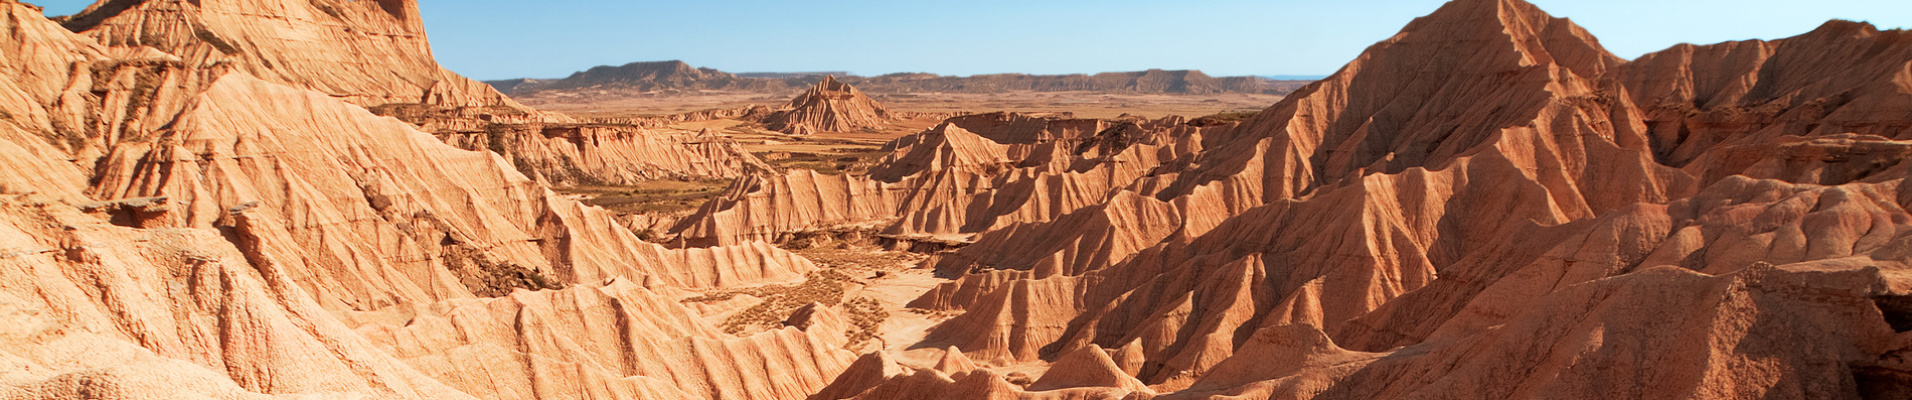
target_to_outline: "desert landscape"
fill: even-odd
[[[562,79],[472,80],[438,63],[416,0],[102,0],[72,15],[51,17],[33,3],[0,3],[0,329],[0,399],[484,399],[934,400],[999,399],[1912,399],[1912,83],[1912,32],[1839,19],[1783,39],[1678,45],[1628,60],[1603,47],[1596,33],[1522,0],[1448,0],[1320,80],[1306,82],[1172,69],[1068,75],[732,73],[673,60],[591,68]]]

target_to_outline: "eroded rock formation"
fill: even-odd
[[[795,135],[805,135],[820,132],[852,132],[883,127],[891,118],[890,111],[852,86],[839,82],[833,77],[826,77],[821,81],[791,101],[787,110],[781,110],[764,118],[764,124],[768,129]]]
[[[929,262],[942,275],[955,277],[911,305],[957,315],[935,328],[912,352],[953,347],[988,366],[1085,364],[1099,348],[1115,366],[1167,398],[1377,398],[1563,395],[1597,398],[1673,392],[1677,397],[1855,398],[1912,387],[1902,357],[1912,338],[1890,327],[1900,310],[1886,302],[1907,294],[1905,144],[1912,136],[1912,43],[1907,34],[1839,20],[1789,39],[1678,47],[1630,62],[1609,55],[1587,31],[1519,0],[1458,0],[1374,46],[1337,74],[1299,91],[1238,126],[1183,135],[1190,143],[1046,216],[973,229],[944,226],[926,232],[973,234],[973,244]],[[900,141],[890,163],[872,169],[871,180],[908,183],[884,192],[905,199],[937,196],[951,186],[914,180],[949,170],[974,175],[1000,148],[934,140],[946,130]],[[898,398],[957,389],[916,374],[898,374],[857,398]],[[1151,141],[1148,127],[1101,129],[1079,143],[1114,148]],[[934,210],[997,210],[999,197],[976,196],[897,214],[899,221]],[[996,119],[1017,132],[992,142],[1000,146],[1051,140],[1019,121]],[[1019,398],[1068,397],[1053,384],[996,393]],[[1056,180],[1084,170],[1030,170],[1030,181]],[[1011,153],[1010,160],[1045,160]]]
[[[453,399],[964,399],[1829,398],[1894,399],[1912,391],[1912,163],[1912,34],[1837,20],[1796,38],[1677,47],[1629,62],[1608,54],[1588,31],[1519,0],[1456,0],[1369,49],[1340,71],[1239,124],[1188,124],[1184,119],[1090,120],[1006,114],[964,116],[892,142],[867,173],[832,175],[800,170],[771,175],[733,143],[704,135],[658,136],[527,110],[435,66],[410,1],[105,1],[58,24],[20,2],[0,0],[0,49],[0,237],[0,397],[135,399],[155,397]],[[792,316],[734,334],[712,321],[752,301],[740,288],[831,286],[816,263],[766,243],[809,231],[846,228],[967,245],[923,262],[944,280],[909,303],[934,328],[857,347],[860,319],[842,307],[807,302]],[[546,183],[742,175],[723,195],[673,224],[674,247],[646,242],[606,211],[555,196]],[[884,112],[853,89],[829,82],[774,119],[823,130],[881,121]],[[738,117],[768,111],[739,110],[664,118]],[[315,39],[308,57],[299,57],[292,37]]]
[[[761,162],[722,139],[691,137],[585,121],[523,106],[486,85],[445,70],[434,61],[415,3],[402,0],[366,1],[338,0],[310,1],[269,0],[209,3],[171,0],[105,0],[73,16],[63,17],[64,25],[110,47],[146,46],[164,52],[172,63],[198,66],[223,64],[269,82],[321,92],[373,110],[378,114],[401,118],[468,150],[488,150],[505,156],[519,170],[555,184],[630,184],[640,180],[672,177],[733,178],[763,169]],[[180,85],[179,73],[163,68],[142,74],[122,72],[121,84],[136,98],[158,91],[163,104],[148,111],[112,119],[157,130],[183,101],[163,92]],[[197,78],[199,86],[212,78]]]
[[[458,149],[406,122],[376,115],[363,105],[392,101],[432,104],[447,110],[512,109],[508,100],[479,85],[476,98],[445,91],[416,26],[410,1],[232,3],[108,1],[66,21],[88,35],[68,31],[23,3],[0,2],[15,57],[6,58],[0,135],[8,169],[0,197],[0,292],[6,313],[24,323],[5,331],[0,390],[6,397],[127,399],[176,396],[220,398],[321,397],[412,399],[463,398],[801,398],[820,388],[851,362],[842,318],[823,314],[808,326],[737,336],[707,327],[706,316],[677,302],[701,289],[799,282],[817,266],[802,257],[762,243],[674,250],[640,240],[604,210],[566,201],[495,153]],[[738,164],[689,168],[680,163],[654,167],[673,175],[699,175]],[[293,37],[326,38],[305,58],[291,56]],[[579,353],[574,344],[599,339],[633,344]],[[636,353],[671,363],[632,365]],[[737,151],[719,142],[699,156]],[[370,58],[345,58],[347,50],[370,52]]]

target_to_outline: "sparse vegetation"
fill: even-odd
[[[1226,111],[1201,117],[1191,120],[1189,124],[1195,126],[1216,126],[1245,121],[1251,119],[1259,114],[1259,111]]]
[[[694,209],[721,194],[731,181],[727,179],[701,179],[697,180],[656,180],[629,186],[578,186],[555,189],[562,194],[583,196],[582,201],[587,204],[604,208],[620,214],[668,213]]]
[[[567,287],[563,280],[549,276],[537,270],[514,263],[497,261],[468,245],[453,243],[444,246],[446,267],[456,276],[463,285],[475,295],[482,297],[502,297],[518,289],[538,290],[561,289]]]
[[[1026,387],[1033,384],[1035,380],[1024,372],[1011,372],[1004,377],[1006,382],[1012,384]]]
[[[240,53],[240,49],[236,46],[208,30],[201,28],[194,31],[195,37],[205,42],[221,52],[225,54],[236,54]]]
[[[852,347],[864,342],[875,339],[879,336],[879,331],[882,324],[891,315],[876,300],[865,297],[859,297],[846,302],[843,307],[852,325],[845,333]]]
[[[810,273],[806,282],[791,286],[768,286],[702,296],[683,300],[683,302],[711,302],[727,300],[738,294],[748,294],[762,298],[761,302],[728,318],[720,327],[726,333],[741,335],[750,332],[752,328],[779,329],[795,310],[811,303],[817,303],[827,306],[835,306],[843,301],[844,293],[843,284],[853,279],[835,270],[824,269]]]
[[[837,149],[833,152],[778,152],[774,155],[768,152],[757,154],[759,158],[776,167],[783,169],[807,169],[830,175],[836,175],[848,172],[854,173],[863,171],[870,165],[881,159],[890,153],[871,148],[854,147]]]
[[[847,272],[863,273],[867,271],[877,271],[893,269],[901,265],[912,265],[928,257],[921,254],[902,252],[872,251],[868,249],[860,249],[850,245],[836,246],[819,245],[795,250],[798,254],[821,266],[838,269]]]
[[[880,327],[892,316],[878,300],[866,297],[846,298],[845,286],[852,283],[863,284],[855,277],[870,275],[870,271],[877,271],[876,276],[910,263],[922,260],[926,256],[910,253],[876,251],[837,241],[838,246],[798,250],[799,254],[813,261],[822,269],[810,273],[804,282],[793,285],[775,285],[733,290],[718,290],[681,300],[681,302],[710,304],[730,301],[743,294],[759,298],[757,303],[727,318],[719,327],[726,333],[742,335],[764,330],[781,328],[799,310],[812,302],[828,307],[836,307],[844,313],[850,325],[844,332],[852,347],[880,337]]]

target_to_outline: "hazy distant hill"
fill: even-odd
[[[853,75],[846,71],[819,71],[815,72],[757,72],[735,73],[738,77],[751,78],[782,79],[811,77],[812,76],[834,76],[845,77]]]
[[[563,79],[516,79],[485,82],[508,94],[527,95],[549,91],[589,91],[651,93],[689,92],[705,90],[791,92],[816,84],[825,76],[837,76],[839,80],[873,93],[943,92],[948,93],[988,93],[1014,91],[1087,91],[1137,93],[1194,94],[1236,93],[1286,94],[1309,82],[1304,80],[1279,80],[1253,76],[1213,77],[1196,70],[1158,70],[1059,75],[998,74],[966,76],[947,76],[925,73],[900,73],[869,77],[856,76],[843,72],[768,72],[733,74],[709,68],[697,68],[681,61],[634,62],[621,66],[598,66]]]
[[[1015,91],[1090,91],[1187,94],[1248,93],[1285,94],[1306,83],[1276,81],[1257,77],[1212,77],[1199,71],[1191,70],[1168,71],[1152,69],[1147,71],[1060,75],[997,74],[961,77],[914,73],[891,74],[873,77],[856,77],[845,81],[871,92],[949,92],[972,93]]]
[[[578,72],[564,79],[556,80],[521,79],[498,82],[487,82],[507,93],[550,90],[609,89],[641,92],[664,91],[727,90],[782,90],[788,87],[782,80],[743,77],[710,68],[695,68],[684,62],[674,61],[638,62],[617,66],[601,66]]]

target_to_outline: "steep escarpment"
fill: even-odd
[[[409,1],[105,1],[59,26],[22,3],[0,0],[7,56],[0,66],[0,208],[0,316],[0,396],[27,398],[364,398],[1033,399],[1782,398],[1898,398],[1912,389],[1912,163],[1912,35],[1839,20],[1795,38],[1676,47],[1629,62],[1609,55],[1589,32],[1520,0],[1455,0],[1370,48],[1340,71],[1240,123],[993,114],[965,115],[892,141],[861,172],[770,171],[733,140],[665,130],[694,118],[764,119],[822,131],[884,125],[887,111],[833,78],[784,109],[722,110],[630,121],[586,121],[523,109],[434,65]],[[717,198],[668,225],[669,246],[649,242],[609,212],[558,196],[545,185],[719,176],[739,178]],[[770,244],[835,231],[933,247],[920,269],[845,267],[861,248],[805,249],[817,262]],[[1193,75],[1141,74],[1132,85],[1152,91]]]
[[[202,2],[152,0],[103,2],[64,20],[65,25],[108,46],[146,46],[181,57],[180,63],[195,65],[224,64],[266,81],[320,92],[372,109],[380,115],[399,117],[466,149],[493,151],[505,156],[520,170],[560,184],[629,184],[639,180],[678,176],[733,178],[763,167],[754,157],[714,139],[701,139],[606,124],[589,124],[564,115],[534,110],[516,103],[489,86],[452,73],[435,63],[415,3],[408,1],[298,1]],[[165,88],[168,80],[142,77],[134,85]],[[164,111],[180,113],[176,105]]]
[[[256,2],[177,2],[173,0],[120,0],[99,3],[64,19],[68,29],[93,36],[106,46],[149,46],[170,54],[228,59],[254,77],[321,92],[363,105],[386,103],[420,103],[433,97],[444,105],[514,105],[511,100],[475,81],[446,72],[432,57],[417,4],[403,0],[375,2],[260,0]]]
[[[170,227],[224,230],[248,253],[269,259],[316,303],[335,312],[383,310],[510,293],[515,290],[556,289],[621,277],[681,288],[707,288],[799,279],[813,267],[808,261],[768,246],[673,250],[640,241],[605,212],[561,200],[489,154],[455,149],[400,122],[376,117],[364,110],[312,92],[278,86],[237,73],[223,78],[199,96],[161,146],[121,145],[92,193],[99,198],[167,198],[171,208],[137,216],[128,224],[146,228]],[[563,392],[587,392],[587,381],[545,382]],[[414,367],[433,370],[447,367],[419,363],[451,359],[415,359]],[[274,129],[245,129],[272,120]],[[819,376],[837,366],[820,363]],[[783,384],[806,385],[818,382],[779,381]],[[406,257],[367,257],[374,254],[398,254]]]
[[[62,21],[67,28],[91,36],[106,46],[149,46],[168,53],[230,61],[249,74],[271,82],[314,90],[366,106],[396,103],[429,103],[447,106],[520,106],[478,82],[463,78],[440,67],[434,59],[415,3],[407,0],[351,1],[266,0],[227,2],[208,2],[164,0],[102,1]]]
[[[104,2],[66,22],[88,31],[75,35],[18,2],[0,2],[12,49],[0,89],[0,148],[10,173],[0,181],[0,276],[8,314],[27,322],[5,332],[5,394],[27,398],[149,398],[158,394],[214,397],[491,398],[680,398],[689,393],[714,400],[747,397],[800,398],[823,385],[851,360],[842,319],[822,309],[807,328],[727,334],[676,300],[708,290],[801,282],[818,267],[805,258],[761,243],[697,249],[670,249],[640,240],[608,212],[561,198],[498,154],[457,148],[407,122],[376,115],[364,105],[390,101],[424,103],[444,112],[562,119],[495,103],[408,74],[432,65],[415,26],[415,9],[404,1],[262,3]],[[677,357],[667,371],[604,365],[624,353],[572,354],[565,347],[520,347],[536,338],[596,336],[673,342],[645,353],[647,358]],[[738,151],[733,141],[691,145],[648,169],[661,177],[738,173],[746,165],[698,163]],[[590,299],[616,310],[628,301],[632,320],[570,309],[550,312],[553,319],[595,319],[591,324],[524,323],[525,311],[479,316],[473,310],[535,305],[550,297]],[[529,369],[500,368],[478,380],[463,367],[516,357]],[[465,315],[463,328],[414,324],[450,312]],[[326,45],[368,53],[366,58],[326,60]],[[293,38],[338,40],[295,53],[284,47]],[[536,382],[534,390],[498,386],[500,382]],[[626,322],[655,329],[618,330]],[[554,364],[574,372],[549,374]]]

